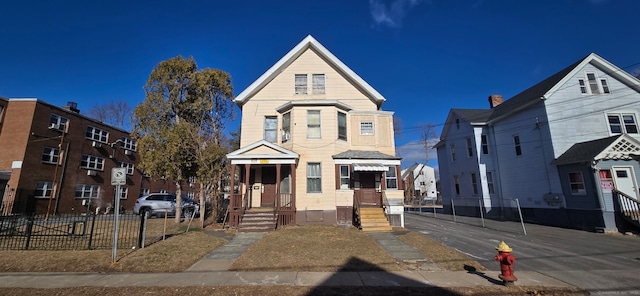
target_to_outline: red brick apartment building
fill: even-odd
[[[0,214],[20,213],[57,214],[95,211],[98,206],[101,212],[114,204],[116,194],[120,199],[121,205],[126,211],[131,211],[137,198],[143,194],[153,192],[174,192],[175,185],[164,180],[155,181],[136,168],[139,161],[135,140],[131,139],[128,132],[105,124],[80,114],[75,102],[63,107],[58,107],[36,99],[0,99]],[[111,185],[111,176],[112,168],[127,168],[126,185],[121,186],[121,192],[116,193],[116,186]]]

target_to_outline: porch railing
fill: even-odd
[[[617,202],[618,201],[621,214],[628,220],[636,225],[640,226],[640,203],[637,199],[633,198],[628,195],[617,190],[614,190],[614,194],[618,196]]]
[[[288,193],[281,193],[277,205],[277,225],[278,227],[282,226],[291,225],[295,224],[295,213],[294,194]]]

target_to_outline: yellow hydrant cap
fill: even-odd
[[[501,241],[501,242],[496,249],[497,251],[502,252],[512,252],[512,249],[503,241]]]

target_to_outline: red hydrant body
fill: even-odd
[[[512,250],[503,240],[500,244],[497,249],[499,253],[494,258],[500,263],[501,273],[499,276],[500,279],[502,279],[505,285],[513,285],[513,282],[517,281],[517,279],[513,273],[513,269],[516,259],[513,255],[511,255]]]

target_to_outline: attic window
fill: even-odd
[[[603,94],[610,94],[610,88],[606,79],[602,78],[598,79],[596,72],[585,72],[585,79],[578,79],[578,83],[580,88],[580,93],[590,95]]]
[[[307,94],[307,74],[295,74],[295,94]]]
[[[323,74],[313,74],[312,77],[312,93],[315,94],[325,94],[325,75]]]

